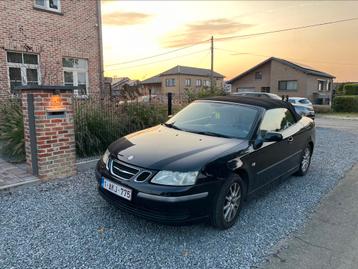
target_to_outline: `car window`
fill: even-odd
[[[245,105],[214,102],[197,101],[188,105],[188,106],[179,112],[166,123],[174,126],[188,132],[199,133],[205,133],[218,134],[218,136],[225,136],[235,138],[247,139],[258,115],[258,110],[254,108]]]
[[[292,125],[295,124],[295,120],[292,114],[288,109],[282,108],[277,108],[275,109],[271,109],[266,111],[263,119],[260,126],[260,130],[262,135],[263,135],[267,132],[280,132],[286,129]]]
[[[293,99],[289,99],[288,101],[293,104],[295,103],[295,100]]]
[[[309,100],[305,99],[300,99],[299,102],[303,104],[310,104]]]

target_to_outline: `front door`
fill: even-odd
[[[298,142],[295,138],[296,122],[291,112],[284,108],[273,109],[267,110],[261,123],[259,130],[259,133],[263,138],[267,132],[278,132],[282,134],[284,140],[276,142],[264,142],[262,146],[251,153],[248,160],[254,170],[255,178],[256,188],[260,187],[269,183],[273,180],[279,177],[289,173],[295,169],[298,162],[297,159],[300,155],[300,152],[296,151],[298,147],[294,145]]]

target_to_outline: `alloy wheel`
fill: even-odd
[[[228,193],[225,197],[225,200],[223,209],[223,213],[225,221],[228,222],[232,221],[235,217],[238,211],[240,205],[241,199],[241,188],[239,183],[238,182],[234,182],[230,187]]]

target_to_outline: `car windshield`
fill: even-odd
[[[213,136],[233,138],[247,139],[253,126],[258,113],[258,110],[252,107],[245,105],[233,103],[227,103],[204,101],[196,101],[186,107],[165,123],[167,127],[178,129],[189,132]]]

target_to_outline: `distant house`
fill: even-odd
[[[133,98],[139,95],[140,95],[139,86],[139,81],[137,80],[133,80],[127,77],[121,77],[119,78],[114,78],[112,79],[111,92],[111,96],[119,96],[125,98]]]
[[[161,85],[162,85],[161,81],[161,77],[159,75],[155,75],[157,76],[154,76],[145,80],[141,81],[142,87],[142,93],[143,91],[144,95],[148,95],[149,93],[154,94],[160,94],[161,92]]]
[[[331,100],[334,76],[324,72],[296,63],[274,57],[271,57],[232,79],[228,81],[232,86],[232,92],[248,91],[269,92],[282,96],[284,95],[310,98],[309,99],[314,103],[319,104],[329,104]]]
[[[197,90],[203,88],[209,88],[211,81],[211,71],[207,69],[193,67],[181,66],[176,66],[160,74],[150,78],[141,82],[143,88],[145,92],[149,93],[150,89],[152,94],[164,94],[170,92],[178,94],[184,94],[186,90]],[[216,87],[223,88],[223,82],[224,76],[216,72],[213,72],[213,76]]]

